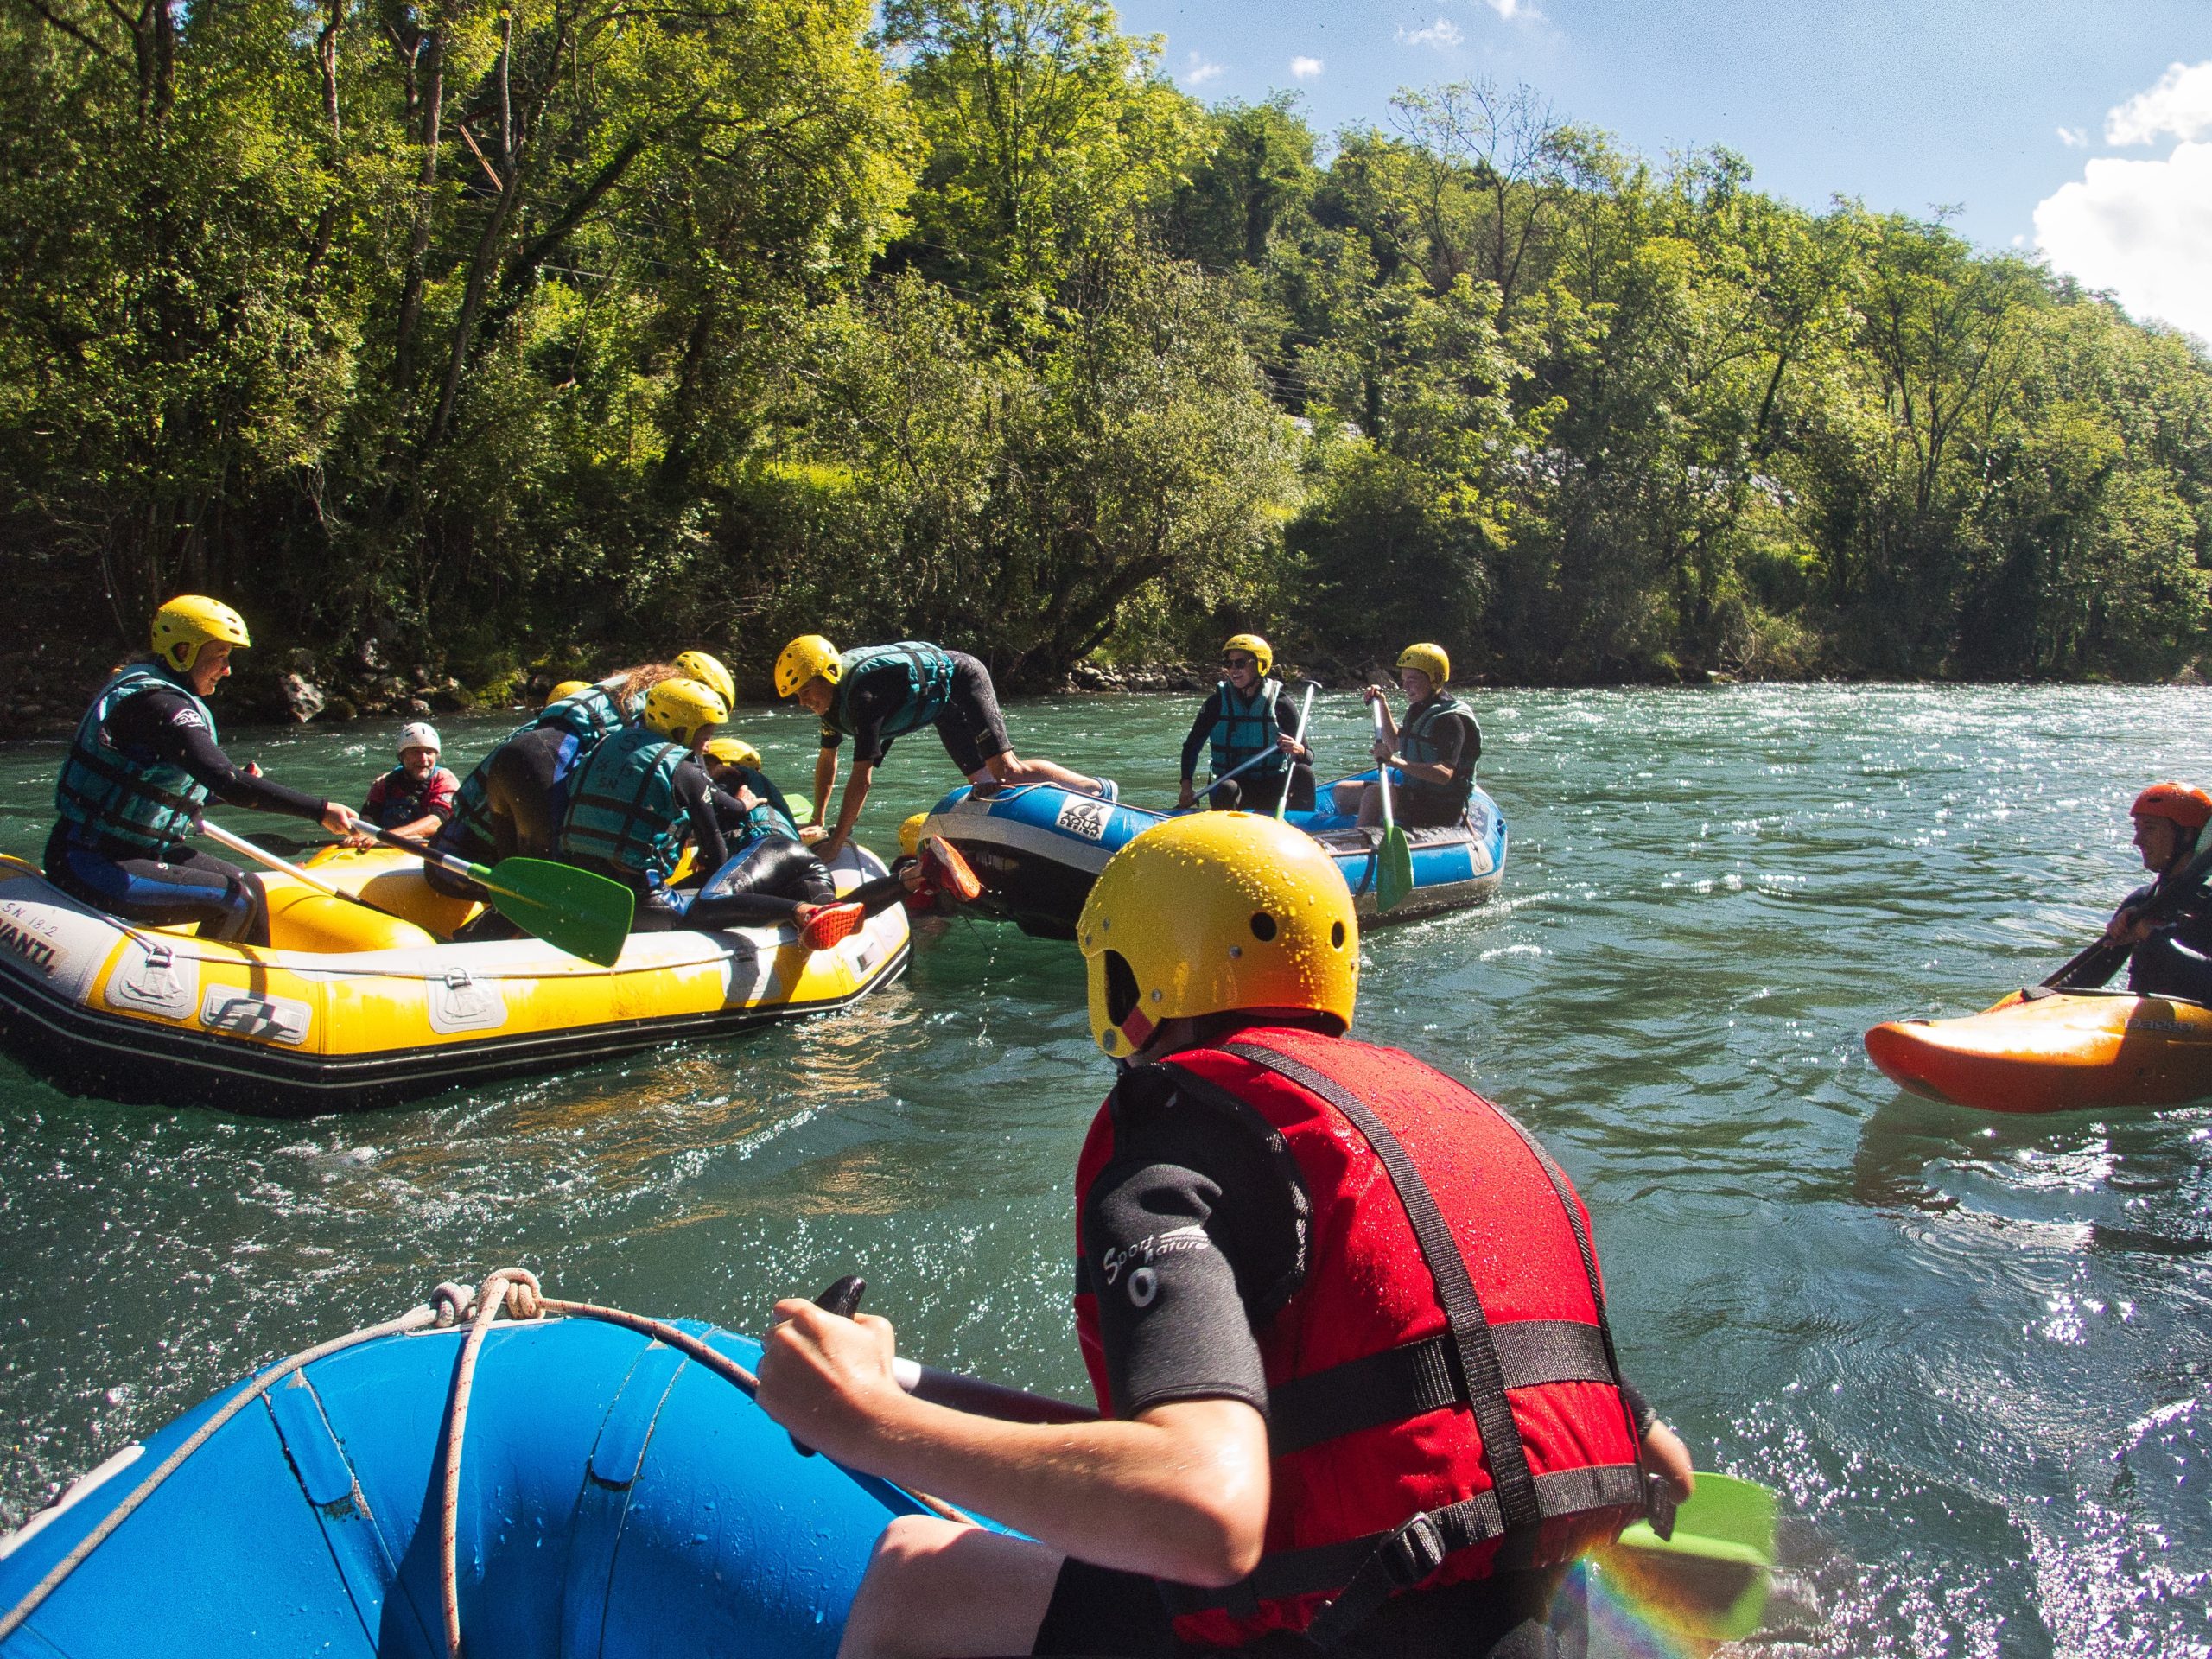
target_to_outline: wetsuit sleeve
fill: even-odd
[[[880,765],[887,753],[890,741],[883,735],[882,725],[907,694],[907,681],[905,671],[894,663],[861,675],[844,701],[852,721],[855,764],[873,766]],[[824,723],[825,747],[830,728]]]
[[[329,806],[326,801],[239,770],[215,744],[203,716],[191,701],[178,693],[156,689],[129,698],[113,717],[112,733],[120,741],[142,743],[161,759],[182,767],[217,800],[231,806],[281,813],[319,822]]]
[[[456,807],[459,780],[454,772],[442,767],[435,770],[423,798],[424,812],[435,816],[442,825],[451,821]]]
[[[719,793],[696,761],[689,759],[677,766],[671,781],[677,799],[686,811],[695,846],[694,866],[707,874],[719,868],[728,858],[728,844],[716,814],[715,798]]]
[[[1125,1103],[1116,1126],[1116,1156],[1091,1187],[1084,1210],[1085,1279],[1096,1294],[1113,1398],[1128,1416],[1170,1401],[1205,1398],[1240,1399],[1265,1413],[1268,1396],[1257,1337],[1303,1273],[1299,1198],[1256,1125],[1171,1094],[1164,1103]]]
[[[1468,723],[1458,719],[1451,719],[1439,722],[1429,734],[1436,753],[1433,763],[1446,766],[1456,775],[1459,772]]]
[[[1221,694],[1217,687],[1203,702],[1182,747],[1180,778],[1186,780],[1195,779],[1198,757],[1206,743],[1215,725]]]

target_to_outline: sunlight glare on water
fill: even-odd
[[[1526,1120],[1558,1153],[1594,1213],[1625,1365],[1708,1465],[1767,1482],[1783,1493],[1789,1573],[1765,1650],[1808,1655],[2179,1655],[2212,1652],[2212,1110],[1999,1119],[1900,1098],[1865,1061],[1859,1033],[1878,1019],[1968,1011],[2050,971],[2137,881],[2126,804],[2152,778],[2212,779],[2204,692],[2182,690],[1758,687],[1688,691],[1477,692],[1485,779],[1515,836],[1502,895],[1484,908],[1367,935],[1361,1032],[1457,1070]],[[365,1115],[280,1123],[68,1099],[1,1061],[0,1517],[11,1524],[70,1477],[257,1363],[397,1310],[441,1281],[519,1262],[561,1294],[759,1329],[773,1299],[860,1270],[912,1352],[1068,1394],[1084,1387],[1068,1319],[1071,1170],[1109,1072],[1087,1039],[1081,962],[1071,947],[967,923],[929,931],[904,982],[845,1015]],[[1171,799],[1187,698],[1034,700],[1009,708],[1017,747],[1115,776],[1137,801]],[[287,781],[359,798],[394,730],[250,731],[230,745]],[[0,849],[37,856],[59,745],[0,750]],[[863,830],[875,846],[954,779],[927,734],[901,741]],[[812,724],[783,711],[743,710],[736,722],[789,786],[810,775]],[[1324,756],[1349,771],[1364,749],[1357,700],[1336,693],[1315,707]],[[505,721],[447,721],[449,764],[480,756]]]

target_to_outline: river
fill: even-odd
[[[1698,690],[1480,691],[1484,779],[1514,833],[1502,896],[1485,907],[1366,936],[1361,1033],[1452,1067],[1518,1113],[1558,1154],[1593,1211],[1625,1366],[1709,1465],[1768,1482],[1784,1494],[1795,1586],[1775,1650],[1845,1656],[2212,1653],[2211,1109],[2005,1120],[1901,1098],[1865,1060],[1859,1033],[1879,1019],[1976,1008],[2063,961],[2137,880],[2126,805],[2154,777],[2212,778],[2205,692],[2188,690],[1750,686]],[[858,1269],[910,1352],[1069,1394],[1082,1387],[1068,1317],[1070,1172],[1109,1071],[1089,1043],[1073,948],[964,922],[921,938],[906,979],[851,1012],[786,1028],[358,1116],[279,1122],[67,1098],[0,1060],[0,1522],[12,1525],[71,1476],[254,1365],[416,1301],[436,1281],[521,1262],[562,1294],[758,1329],[772,1299]],[[1018,747],[1116,776],[1135,800],[1167,801],[1189,700],[1144,696],[1019,701],[1007,710]],[[359,799],[393,732],[362,725],[234,733],[228,747],[289,782]],[[0,749],[0,849],[37,856],[60,748],[48,742]],[[862,826],[876,846],[954,779],[926,734],[899,744]],[[812,725],[792,713],[747,709],[735,723],[796,795],[810,776]],[[1364,747],[1357,699],[1338,693],[1316,705],[1323,757],[1349,771]],[[466,766],[508,722],[447,721],[448,762]]]

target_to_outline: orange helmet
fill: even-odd
[[[2171,781],[2157,783],[2141,791],[2131,808],[2132,817],[2162,817],[2193,833],[2201,831],[2208,821],[2212,819],[2212,795],[2202,789]]]

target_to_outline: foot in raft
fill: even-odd
[[[982,894],[983,886],[961,852],[940,836],[925,837],[919,849],[918,863],[923,890],[944,893],[962,903],[971,902]]]

